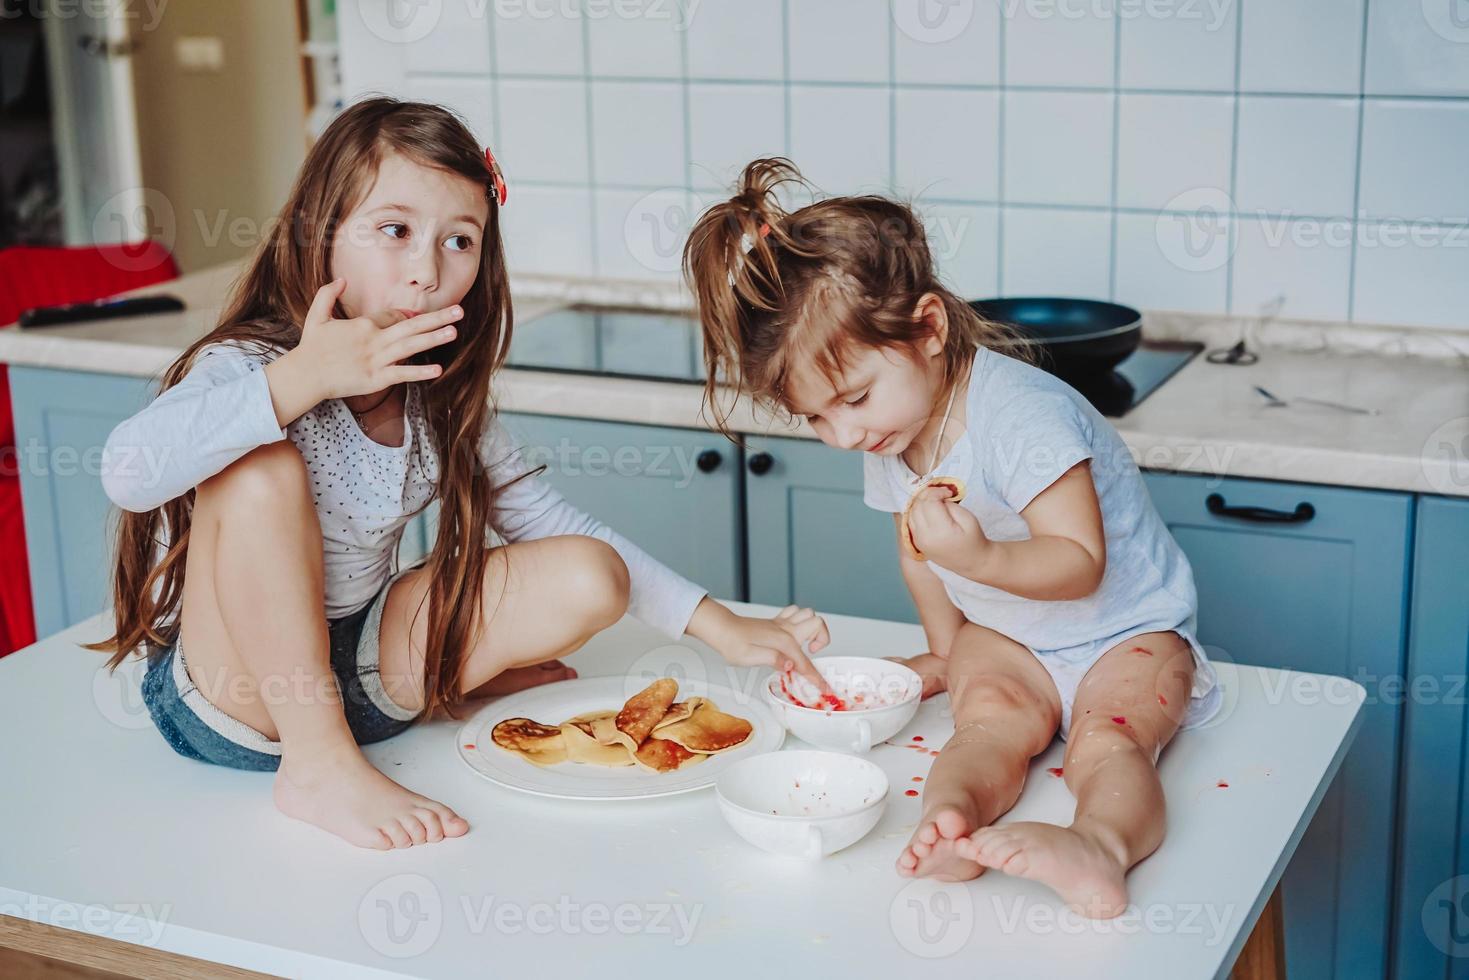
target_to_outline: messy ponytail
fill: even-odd
[[[875,195],[828,198],[788,212],[780,200],[791,192],[809,194],[813,190],[788,158],[763,158],[752,161],[741,171],[735,196],[708,209],[696,222],[683,251],[683,271],[696,299],[703,330],[706,379],[705,401],[718,428],[727,434],[735,397],[747,393],[765,408],[788,411],[787,389],[794,364],[813,364],[830,380],[840,375],[847,351],[864,348],[896,348],[913,351],[928,331],[914,315],[922,296],[933,294],[942,301],[948,322],[941,392],[959,381],[980,345],[1029,361],[1034,351],[1010,328],[983,318],[938,279],[922,222],[907,205]]]

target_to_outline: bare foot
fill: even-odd
[[[1127,906],[1125,879],[1126,866],[1118,854],[1094,837],[1071,828],[1040,822],[1018,822],[984,828],[957,844],[957,852],[985,866],[1042,883],[1052,888],[1075,912],[1090,918],[1105,919],[1120,915]]]
[[[468,696],[476,698],[507,695],[541,685],[564,680],[574,679],[578,676],[577,671],[558,660],[552,660],[540,664],[511,668],[503,671],[472,691]]]
[[[984,868],[971,858],[961,854],[957,847],[975,827],[977,820],[972,811],[972,806],[945,802],[929,805],[914,835],[897,860],[897,872],[904,877],[930,877],[947,881],[965,881],[973,879],[983,872]]]
[[[907,658],[897,657],[883,658],[909,667],[922,677],[923,686],[921,699],[925,700],[947,689],[947,675],[948,661],[932,653],[926,653]]]
[[[355,745],[348,750],[311,757],[309,762],[293,761],[293,757],[283,757],[274,784],[274,801],[284,815],[318,826],[355,845],[375,849],[402,848],[464,835],[470,826],[447,806],[406,790],[373,767]]]

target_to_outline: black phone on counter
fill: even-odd
[[[141,316],[178,312],[185,309],[185,305],[177,296],[163,295],[117,299],[104,299],[91,302],[32,308],[22,312],[17,325],[22,329],[38,329],[113,318]]]

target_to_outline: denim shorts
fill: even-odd
[[[142,697],[158,730],[173,749],[187,758],[239,769],[275,771],[280,765],[281,744],[226,713],[207,699],[188,675],[181,640],[150,661],[142,685]],[[391,701],[383,687],[379,671],[379,641],[381,618],[389,587],[409,568],[396,573],[365,608],[328,622],[331,668],[339,689],[347,723],[358,745],[384,740],[407,729],[422,712],[406,709]]]

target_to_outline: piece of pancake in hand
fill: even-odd
[[[492,740],[501,747],[517,754],[534,764],[541,766],[550,766],[567,760],[569,754],[561,728],[543,725],[528,718],[511,718],[498,723],[491,732]]]
[[[753,726],[747,720],[722,712],[712,700],[695,698],[698,703],[689,717],[665,726],[660,725],[654,734],[654,739],[675,742],[687,750],[704,754],[714,754],[730,750],[744,743],[753,731]]]
[[[913,506],[925,490],[936,487],[948,490],[950,503],[958,503],[964,499],[966,490],[963,481],[953,477],[937,476],[932,478],[921,488],[911,496],[901,516],[901,528],[900,541],[904,552],[911,558],[918,561],[926,561],[927,557],[917,546],[909,526],[909,516]]]

